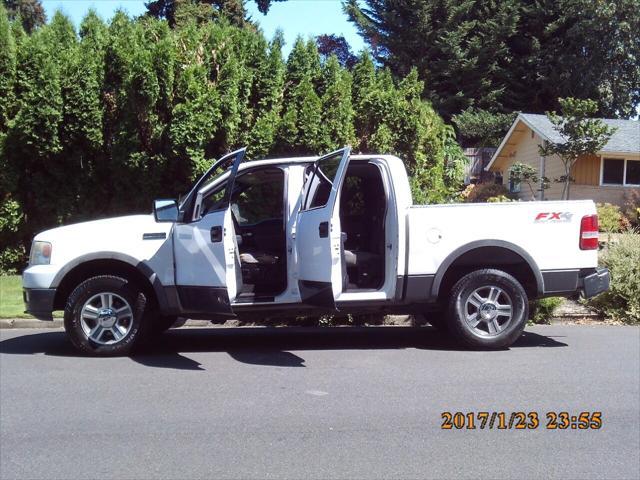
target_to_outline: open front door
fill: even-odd
[[[246,148],[243,148],[224,156],[214,164],[196,184],[180,207],[181,222],[175,225],[174,237],[176,283],[182,307],[190,313],[233,315],[231,304],[235,299],[241,288],[241,272],[233,216],[230,206],[230,200],[238,167],[244,157]]]
[[[298,284],[302,302],[311,305],[331,308],[335,308],[335,299],[343,288],[343,267],[342,236],[338,204],[341,185],[344,179],[350,156],[349,146],[320,158],[315,163],[304,187],[301,209],[298,215],[296,230],[296,246],[298,258]]]

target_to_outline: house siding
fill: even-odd
[[[573,167],[571,176],[575,179],[575,184],[596,186],[599,185],[600,179],[600,156],[593,154],[595,155],[589,155],[581,156]]]

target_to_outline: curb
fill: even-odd
[[[55,319],[52,321],[41,321],[36,319],[24,318],[18,318],[14,319],[0,319],[0,329],[23,328],[63,328],[63,323],[62,319]]]

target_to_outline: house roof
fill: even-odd
[[[614,119],[601,119],[605,124],[617,128],[608,142],[598,153],[640,153],[640,121],[636,120]],[[514,121],[510,129],[503,140],[485,169],[488,170],[500,154],[507,141],[512,134],[517,124],[521,121],[544,139],[556,143],[562,143],[563,139],[560,135],[553,127],[553,125],[547,116],[540,114],[520,113]]]

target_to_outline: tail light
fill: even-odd
[[[598,219],[598,215],[590,215],[582,217],[581,221],[579,246],[581,250],[597,250],[599,237]]]

